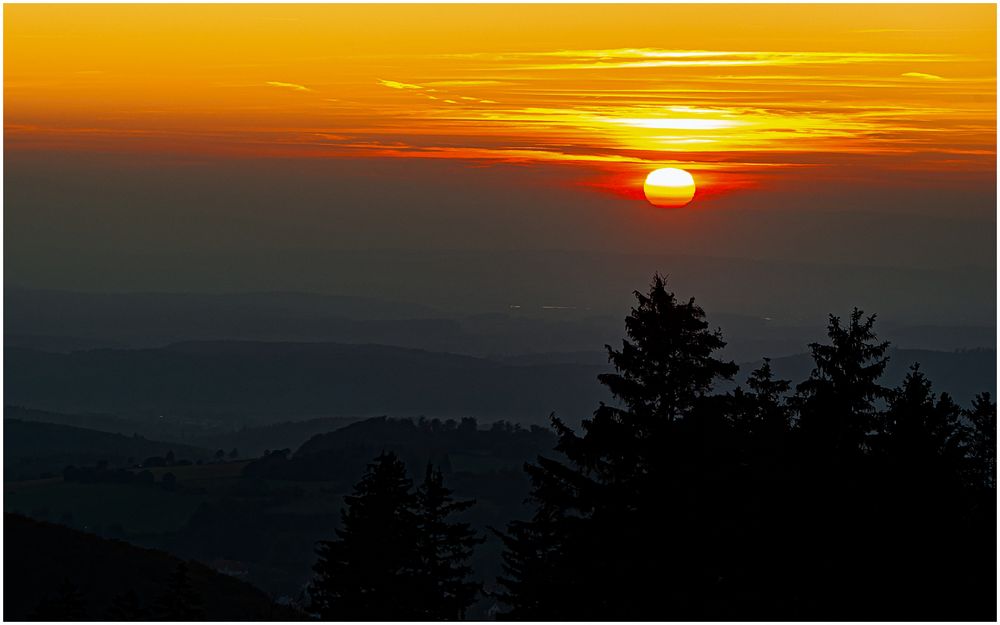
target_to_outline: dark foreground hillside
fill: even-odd
[[[122,481],[120,468],[78,464],[75,474],[61,471],[51,479],[6,482],[5,510],[158,549],[219,568],[226,566],[238,569],[241,578],[275,596],[302,603],[302,590],[312,577],[316,541],[329,538],[339,526],[343,499],[374,456],[389,450],[406,460],[412,475],[422,475],[428,461],[443,470],[448,485],[460,496],[477,502],[461,516],[489,540],[477,549],[471,563],[478,578],[490,585],[500,571],[500,543],[488,530],[531,512],[524,504],[530,487],[522,466],[541,455],[552,455],[555,438],[551,430],[499,422],[481,427],[473,418],[453,421],[374,418],[298,440],[289,448],[274,446],[267,455],[251,460],[241,458],[192,464],[179,450],[174,465],[128,469],[134,480]],[[81,445],[109,440],[132,444],[132,438],[79,429]],[[484,596],[469,616],[483,616],[493,601]],[[7,449],[16,446],[17,438],[5,438]],[[153,474],[148,481],[139,479],[148,472]],[[38,422],[38,427],[62,427]]]
[[[184,616],[200,620],[296,620],[299,615],[290,609],[274,604],[265,593],[242,581],[223,575],[195,562],[186,562],[160,551],[140,548],[120,541],[104,539],[94,535],[8,513],[4,520],[4,620],[182,620]]]

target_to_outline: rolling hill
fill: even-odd
[[[606,394],[594,379],[607,367],[572,364],[521,366],[507,365],[481,358],[385,346],[312,343],[218,342],[182,342],[158,349],[102,349],[59,354],[16,348],[6,348],[5,401],[25,407],[63,412],[99,412],[153,419],[182,416],[208,421],[234,421],[257,424],[328,416],[403,416],[471,417],[541,423],[553,411],[566,415],[588,415]]]
[[[212,452],[206,449],[173,443],[149,440],[139,436],[129,436],[51,423],[24,421],[16,419],[5,419],[3,424],[4,442],[4,480],[23,480],[59,474],[65,466],[95,465],[99,462],[106,462],[109,467],[128,467],[150,456],[163,456],[172,451],[178,459],[196,460],[212,458]]]
[[[476,417],[482,421],[505,420],[527,424],[545,423],[553,411],[573,423],[590,415],[600,402],[611,399],[596,379],[609,365],[567,362],[538,358],[519,364],[453,354],[378,345],[206,341],[180,343],[153,349],[99,349],[62,354],[6,347],[5,401],[29,408],[70,413],[107,413],[152,422],[191,423],[194,431],[207,425],[234,432],[242,427],[327,417],[422,416],[445,418]],[[948,391],[963,405],[981,390],[995,392],[995,352],[991,350],[944,352],[925,350],[892,350],[884,384],[897,385],[912,362],[920,362],[938,391]],[[776,373],[797,383],[808,376],[813,364],[806,353],[773,360]],[[748,363],[735,379],[740,383],[757,363]]]
[[[110,540],[62,526],[29,519],[19,515],[7,513],[4,517],[4,621],[36,620],[39,608],[51,611],[65,608],[67,588],[71,588],[81,601],[72,614],[52,614],[53,620],[121,620],[122,616],[114,612],[115,603],[122,604],[129,593],[133,593],[139,612],[124,620],[147,620],[157,599],[169,590],[171,576],[183,561],[164,552],[137,547],[117,540]],[[236,578],[221,574],[197,562],[187,562],[190,585],[200,607],[199,619],[232,621],[255,620],[300,620],[303,616],[290,609],[274,604],[264,592]]]

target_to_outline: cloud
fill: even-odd
[[[619,49],[580,49],[539,52],[482,53],[447,55],[456,58],[464,57],[506,62],[525,62],[531,64],[509,67],[518,70],[574,70],[682,67],[804,66],[857,64],[864,63],[935,62],[954,61],[955,57],[949,54],[876,52],[758,51],[691,50],[673,50],[649,48],[623,48]]]
[[[893,28],[872,28],[870,29],[861,29],[848,31],[852,33],[869,34],[900,33],[921,33],[928,32],[929,29],[915,29]]]
[[[506,84],[502,81],[496,80],[440,80],[424,83],[426,84],[436,86],[480,86],[497,85]]]
[[[940,81],[945,80],[943,77],[933,74],[924,73],[918,72],[908,72],[901,74],[901,76],[911,78],[918,78],[928,80]]]
[[[741,125],[739,121],[715,119],[677,118],[599,118],[599,121],[640,128],[659,130],[713,130],[729,128]]]
[[[305,86],[293,83],[274,81],[269,81],[265,83],[270,86],[289,89],[297,91],[303,91],[307,92],[312,90]]]
[[[422,86],[413,84],[394,81],[389,80],[379,79],[378,82],[382,85],[390,88],[403,90],[410,89],[425,89]]]

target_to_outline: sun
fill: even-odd
[[[687,205],[693,199],[696,189],[695,182],[691,174],[683,169],[673,168],[660,168],[649,173],[644,184],[644,190],[647,200],[654,206],[665,208],[679,208]]]

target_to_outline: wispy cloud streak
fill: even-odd
[[[273,81],[267,81],[265,84],[269,86],[293,90],[307,92],[312,91],[312,89],[299,84],[285,82]]]

